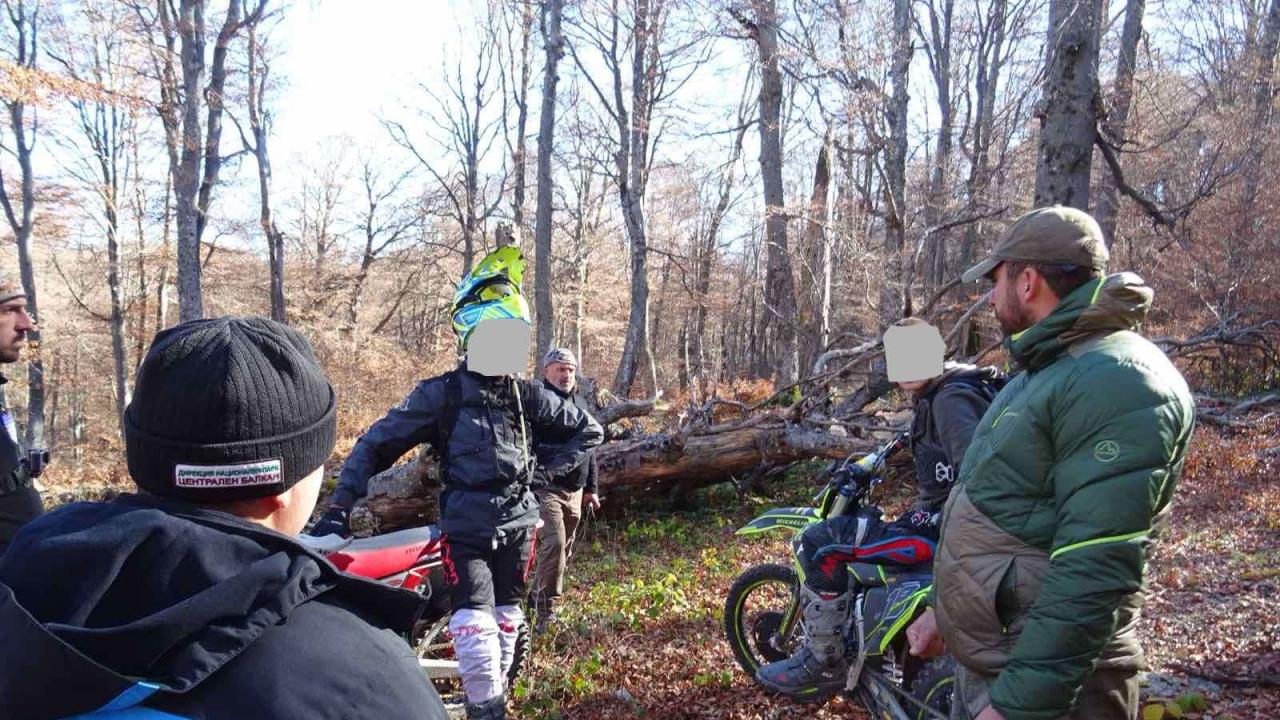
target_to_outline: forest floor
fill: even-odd
[[[774,497],[740,501],[726,485],[698,494],[695,510],[677,511],[664,507],[630,508],[620,520],[592,520],[581,533],[557,627],[536,641],[528,668],[514,690],[516,716],[527,719],[688,718],[861,718],[867,715],[841,697],[818,710],[765,694],[739,669],[724,638],[720,617],[730,583],[746,568],[759,562],[787,562],[786,537],[745,540],[734,536],[735,529],[769,506],[806,505],[820,484],[812,464],[773,487]],[[1150,587],[1141,632],[1151,670],[1144,687],[1144,697],[1170,697],[1190,688],[1203,693],[1209,702],[1203,718],[1246,720],[1280,717],[1280,466],[1280,418],[1258,418],[1234,429],[1199,427],[1168,525],[1148,566]],[[900,487],[881,503],[888,509],[900,504],[910,491]]]

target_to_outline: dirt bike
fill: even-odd
[[[850,666],[844,693],[876,716],[888,720],[947,719],[950,708],[955,661],[948,657],[923,660],[908,654],[905,628],[924,610],[933,577],[929,565],[905,566],[853,562],[847,565],[854,600],[844,635]],[[759,564],[744,571],[730,588],[724,611],[724,630],[739,665],[754,679],[759,665],[787,658],[804,644],[805,632],[799,606],[799,592],[804,573],[797,559],[792,566],[772,563]],[[775,530],[792,531],[792,554],[799,550],[801,536],[806,527],[830,517],[863,513],[879,519],[880,509],[862,503],[881,480],[886,459],[906,443],[905,433],[856,461],[853,456],[828,468],[829,481],[815,498],[815,506],[777,508],[767,511],[737,531],[740,536],[749,537]],[[829,697],[814,696],[810,701],[825,702]]]
[[[427,602],[423,614],[407,638],[418,656],[420,665],[436,685],[447,705],[462,702],[460,676],[452,638],[448,626],[452,611],[444,580],[442,534],[438,527],[432,526],[408,529],[366,538],[344,538],[334,534],[317,537],[303,535],[298,538],[304,545],[326,556],[339,570],[375,580],[384,584],[418,593]],[[529,650],[530,636],[527,623],[520,627],[513,663],[507,677],[509,687],[513,686]]]

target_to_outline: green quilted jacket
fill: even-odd
[[[971,670],[992,678],[991,703],[1009,720],[1053,720],[1067,715],[1083,681],[1095,667],[1138,670],[1143,662],[1135,631],[1142,595],[1144,568],[1153,529],[1168,509],[1193,427],[1194,405],[1184,378],[1158,348],[1135,332],[1151,304],[1152,291],[1135,274],[1121,273],[1088,283],[1064,298],[1052,314],[1007,341],[1012,356],[1022,370],[999,394],[979,424],[962,464],[961,477],[944,510],[941,542],[935,564],[935,608],[949,650]]]

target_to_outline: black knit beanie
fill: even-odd
[[[214,503],[279,495],[322,465],[334,449],[336,430],[336,397],[308,342],[297,332],[280,323],[261,317],[227,317],[192,321],[158,332],[139,370],[133,397],[126,411],[124,422],[128,469],[137,486],[156,495],[199,503]]]

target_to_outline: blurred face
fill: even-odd
[[[531,339],[531,329],[529,324],[522,319],[485,319],[473,330],[468,342],[466,353],[467,368],[472,371],[489,377],[512,376],[523,373],[527,368]]]
[[[26,345],[26,333],[35,329],[35,325],[27,311],[27,300],[23,298],[15,298],[0,305],[0,362],[7,363],[17,362],[20,358],[21,349]]]
[[[548,365],[544,368],[544,377],[558,388],[565,392],[572,392],[576,384],[576,367],[572,364],[561,362],[555,362]]]
[[[1026,302],[1031,290],[1033,269],[1027,268],[1013,277],[1009,272],[1010,267],[1008,263],[1001,263],[993,272],[991,277],[996,284],[988,296],[998,322],[1006,335],[1012,335],[1027,329],[1036,322]]]

